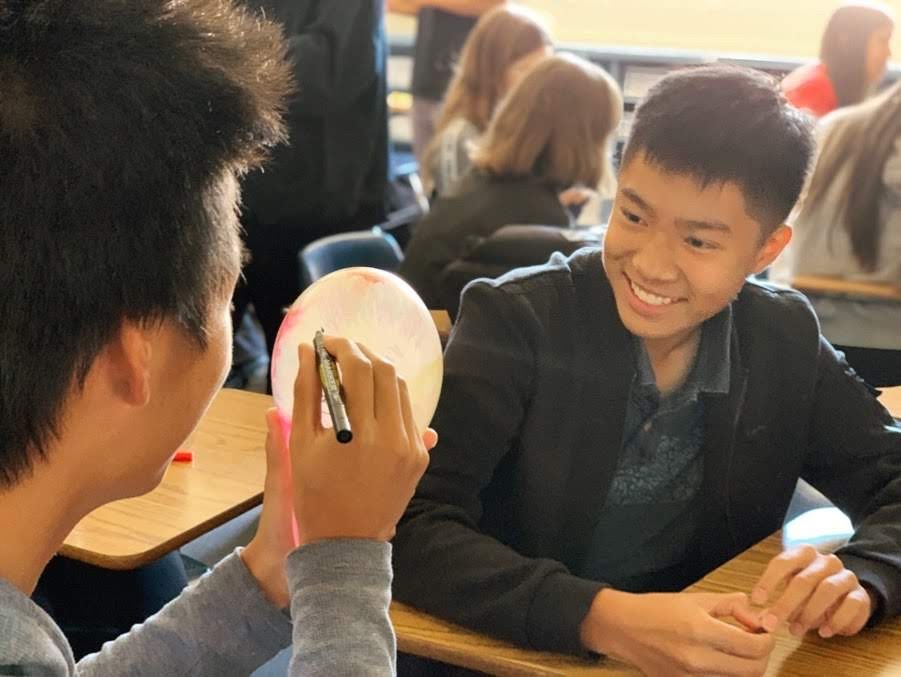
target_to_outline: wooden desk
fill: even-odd
[[[767,675],[807,676],[827,675],[831,677],[845,676],[894,677],[901,674],[901,619],[895,619],[876,628],[866,630],[852,638],[821,639],[814,633],[808,633],[802,641],[783,630],[776,635],[776,645],[769,664]],[[697,591],[716,592],[750,591],[769,560],[781,551],[781,535],[774,534],[710,574],[689,589]]]
[[[81,521],[66,539],[60,553],[68,557],[109,569],[131,569],[147,564],[261,503],[265,474],[265,410],[271,406],[271,397],[243,391],[223,389],[216,397],[195,431],[184,446],[195,454],[192,463],[172,463],[158,488],[145,495],[115,502],[99,508]]]
[[[442,310],[429,310],[430,314],[438,332],[438,333],[443,346],[446,342],[452,329],[452,323],[449,314],[446,310],[440,309]]]
[[[637,671],[615,661],[592,663],[568,656],[524,650],[441,621],[395,602],[391,613],[397,634],[400,651],[498,675],[598,675],[637,675]],[[768,675],[808,676],[812,675],[886,677],[901,675],[901,618],[851,638],[834,638],[826,641],[810,633],[802,641],[781,630],[776,636],[777,644],[770,661]],[[777,533],[722,566],[688,589],[692,591],[721,592],[750,591],[768,562],[781,548],[781,535]]]
[[[896,419],[901,419],[901,386],[897,386],[895,387],[887,388],[883,390],[879,398],[880,401]]]
[[[808,295],[816,295],[820,294],[850,296],[875,299],[881,299],[893,301],[901,301],[901,289],[889,284],[864,282],[821,276],[796,276],[791,283],[792,287]]]

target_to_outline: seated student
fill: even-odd
[[[624,154],[614,209],[603,246],[468,286],[446,350],[444,387],[435,420],[443,435],[395,537],[396,597],[442,617],[535,649],[612,655],[653,674],[762,674],[773,646],[772,630],[789,619],[793,634],[852,635],[901,608],[901,430],[823,338],[811,308],[799,293],[746,281],[773,260],[791,236],[783,222],[798,196],[814,146],[804,115],[788,105],[769,76],[755,71],[719,66],[676,71],[657,83],[638,110]],[[836,555],[818,555],[810,546],[788,552],[772,560],[751,597],[766,610],[752,613],[745,595],[676,593],[780,527],[799,475],[810,481],[850,516],[858,531]],[[745,630],[720,620],[731,615]]]
[[[291,82],[279,28],[222,0],[146,0],[142,2],[48,0],[41,3],[0,3],[0,91],[15,95],[0,97],[0,335],[0,673],[23,675],[125,674],[212,675],[248,674],[293,640],[292,674],[391,674],[396,646],[388,615],[391,573],[389,539],[427,461],[426,445],[413,430],[408,395],[391,366],[345,340],[332,337],[326,345],[341,365],[354,441],[342,446],[319,423],[321,393],[311,346],[301,347],[290,455],[274,411],[268,417],[266,498],[255,538],[150,619],[75,665],[70,645],[58,627],[29,597],[42,571],[73,527],[90,511],[110,501],[147,492],[159,483],[175,450],[191,432],[227,373],[231,346],[229,303],[242,260],[237,216],[238,174],[257,164],[266,146],[285,138],[280,113]]]
[[[505,0],[387,0],[387,8],[391,12],[416,16],[416,35],[414,40],[413,69],[410,85],[412,97],[411,117],[413,150],[417,160],[423,163],[425,150],[432,138],[445,94],[464,44],[475,25],[479,16]]]
[[[603,69],[573,55],[550,56],[533,68],[501,104],[473,154],[473,169],[450,194],[441,197],[415,228],[399,272],[416,289],[430,308],[445,308],[448,300],[456,302],[460,289],[443,291],[439,278],[444,267],[464,253],[477,238],[488,236],[499,228],[512,224],[569,225],[570,217],[557,195],[573,185],[595,186],[612,180],[607,141],[621,118],[622,100],[617,84]]]
[[[891,55],[890,42],[894,27],[893,11],[886,4],[870,2],[850,2],[833,11],[822,37],[819,62],[801,66],[785,77],[781,86],[790,103],[819,117],[837,108],[858,103],[870,94],[883,77],[888,59]]]
[[[866,282],[887,283],[897,286],[901,297],[901,83],[897,83],[878,96],[856,106],[837,111],[821,121],[820,155],[804,198],[792,222],[795,235],[791,244],[777,262],[772,278],[789,283],[797,275],[827,276]],[[895,385],[901,369],[901,302],[818,296],[811,299],[825,337],[846,353],[847,359],[863,377],[875,386]]]
[[[470,167],[469,151],[473,143],[485,130],[499,102],[535,63],[551,53],[551,40],[538,18],[525,8],[510,4],[504,4],[482,15],[464,44],[457,70],[448,87],[443,106],[432,140],[426,149],[421,168],[422,177],[428,191],[436,196],[445,195],[460,180]]]

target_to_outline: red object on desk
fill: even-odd
[[[186,450],[180,450],[175,453],[173,458],[173,462],[181,462],[183,463],[192,462],[193,458],[193,452]]]

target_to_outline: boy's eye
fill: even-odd
[[[633,212],[630,211],[624,208],[621,208],[621,212],[623,215],[630,223],[637,224],[641,223],[641,217]]]
[[[718,247],[715,243],[702,240],[696,237],[689,237],[684,241],[691,247],[697,249],[714,249]]]

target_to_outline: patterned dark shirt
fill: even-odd
[[[581,574],[586,577],[607,582],[620,589],[632,591],[669,590],[666,572],[683,562],[698,522],[700,506],[697,496],[703,477],[702,443],[704,432],[704,408],[700,393],[725,394],[729,389],[730,374],[731,306],[704,323],[695,362],[683,384],[662,398],[642,340],[633,339],[636,369],[626,412],[623,441],[617,468],[603,509],[595,526],[592,542]]]

